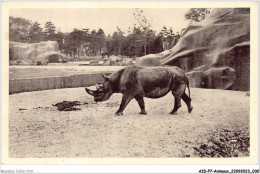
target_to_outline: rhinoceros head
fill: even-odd
[[[96,84],[96,90],[92,90],[86,87],[85,88],[86,92],[91,95],[94,96],[94,100],[97,102],[100,102],[105,101],[109,99],[113,93],[112,86],[110,84],[109,77],[106,77],[108,76],[102,74],[103,78],[104,76],[105,81],[101,84]]]

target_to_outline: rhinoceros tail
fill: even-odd
[[[189,80],[186,76],[187,81],[186,79],[187,82],[186,82],[188,89],[189,95],[189,99],[190,97],[190,91],[189,84]]]

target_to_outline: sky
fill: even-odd
[[[78,9],[73,8],[61,9],[53,8],[45,9],[37,8],[31,9],[20,8],[18,9],[10,9],[9,15],[15,17],[20,17],[31,20],[33,22],[39,22],[43,28],[46,21],[50,21],[58,28],[63,32],[71,32],[75,28],[79,29],[88,28],[91,30],[96,29],[102,28],[107,36],[107,34],[112,35],[116,30],[118,26],[123,32],[127,33],[129,27],[133,27],[136,22],[132,13],[133,13],[134,9],[126,8],[120,8],[116,9],[110,8],[100,8],[90,9],[86,8]],[[151,28],[158,34],[161,29],[166,26],[168,30],[171,26],[175,33],[179,32],[189,24],[189,20],[185,20],[184,15],[189,9],[185,8],[158,8],[154,9],[146,8],[142,9],[146,17],[151,24]]]

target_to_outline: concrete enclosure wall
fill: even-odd
[[[59,77],[51,77],[37,78],[17,79],[13,79],[9,80],[9,94],[24,92],[35,91],[52,89],[65,88],[71,88],[89,86],[97,84],[95,83],[100,83],[104,80],[101,74],[95,73],[97,74],[81,74],[71,75]]]

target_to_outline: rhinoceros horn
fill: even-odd
[[[108,80],[110,78],[104,74],[102,74],[103,78],[106,80]]]
[[[100,88],[98,84],[96,84],[96,89],[98,90]]]
[[[88,89],[90,88],[85,87],[86,92],[91,95],[93,96],[94,90]]]

